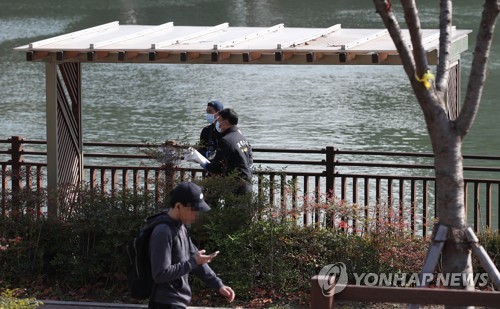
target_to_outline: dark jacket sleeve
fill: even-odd
[[[152,274],[153,278],[156,283],[160,283],[169,282],[187,274],[194,269],[197,265],[193,255],[184,257],[184,261],[172,265],[172,254],[173,238],[171,228],[164,224],[159,224],[154,229],[151,236],[149,249]]]
[[[212,270],[208,264],[204,264],[200,266],[193,269],[192,273],[204,282],[208,286],[217,290],[219,289],[223,286],[222,279],[218,278],[214,271]],[[193,244],[191,240],[190,241],[191,255],[193,256],[198,252],[198,248]],[[210,252],[206,254],[210,254],[212,252]]]

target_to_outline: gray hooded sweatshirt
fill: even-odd
[[[152,276],[157,285],[156,290],[152,296],[153,301],[157,303],[167,304],[187,307],[191,300],[191,289],[189,285],[188,278],[189,273],[191,272],[198,277],[210,287],[219,290],[223,285],[222,281],[207,264],[197,265],[194,256],[198,251],[197,247],[192,242],[187,232],[186,226],[179,221],[172,219],[167,213],[152,216],[148,221],[148,223],[158,220],[162,217],[168,217],[170,223],[166,224],[158,224],[154,229],[151,236],[149,244],[149,254],[151,262]]]

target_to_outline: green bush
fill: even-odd
[[[37,308],[43,304],[43,303],[33,298],[23,298],[24,291],[17,289],[12,290],[10,289],[6,289],[0,293],[0,308],[5,309],[28,309]]]
[[[136,234],[146,216],[154,212],[157,206],[151,203],[153,199],[146,194],[123,193],[117,198],[87,188],[83,188],[78,191],[79,201],[66,205],[60,212],[60,220],[50,220],[32,215],[32,211],[23,210],[12,216],[1,216],[0,246],[4,242],[4,249],[0,253],[0,262],[5,270],[0,275],[0,287],[31,286],[33,282],[42,286],[49,293],[63,293],[67,291],[87,290],[111,293],[118,292],[125,294],[125,266],[123,256],[123,245],[126,240]]]

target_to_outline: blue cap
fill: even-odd
[[[223,105],[219,100],[215,99],[216,100],[212,100],[207,103],[208,106],[211,106],[218,112],[224,109],[224,107]]]
[[[190,204],[191,208],[196,211],[200,211],[204,212],[210,210],[210,208],[204,200],[204,196],[202,192],[202,188],[194,183],[190,182],[180,182],[170,193],[172,205],[179,202],[185,205]]]

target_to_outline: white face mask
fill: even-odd
[[[209,123],[213,123],[215,118],[214,119],[214,114],[208,114],[208,112],[205,116],[206,121]]]
[[[217,121],[215,125],[216,131],[220,133],[221,133],[221,130],[219,121]]]

